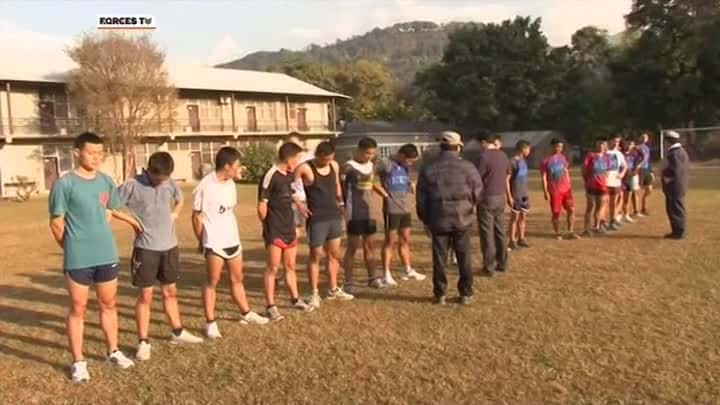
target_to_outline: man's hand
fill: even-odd
[[[298,211],[302,216],[303,218],[307,219],[311,217],[312,216],[312,212],[307,208],[306,204],[300,203],[296,204]]]
[[[549,201],[549,195],[548,191],[544,191],[544,199],[547,201]]]
[[[176,222],[177,218],[179,217],[179,213],[173,212],[171,214],[171,218],[172,222]]]

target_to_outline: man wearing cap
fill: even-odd
[[[416,193],[417,202],[416,207],[418,217],[426,226],[431,234],[432,240],[433,275],[433,291],[436,304],[442,305],[446,304],[447,282],[445,267],[449,248],[453,248],[456,254],[460,276],[458,286],[461,304],[468,304],[472,302],[473,288],[473,277],[470,256],[470,241],[468,231],[474,221],[474,209],[480,199],[483,184],[474,165],[459,156],[463,145],[461,137],[457,132],[443,132],[440,141],[440,153],[433,161],[422,168],[419,176]]]
[[[666,206],[666,210],[671,227],[671,233],[665,235],[665,238],[678,240],[684,238],[686,234],[686,221],[685,196],[688,190],[689,173],[688,172],[689,158],[687,153],[680,142],[680,135],[674,131],[669,131],[665,133],[664,140],[667,150],[667,154],[662,175],[662,186],[665,196]]]

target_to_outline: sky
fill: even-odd
[[[320,45],[362,34],[377,27],[384,27],[400,22],[419,20],[443,23],[454,21],[498,22],[518,15],[542,18],[544,31],[551,45],[563,45],[569,43],[572,33],[587,24],[606,29],[612,34],[624,29],[623,17],[629,10],[632,0],[310,0],[154,1],[0,0],[0,64],[7,55],[34,57],[39,60],[72,45],[82,33],[95,32],[98,16],[152,15],[158,28],[151,34],[165,51],[169,62],[202,65],[211,65],[236,59],[257,50],[301,49],[313,43]],[[53,63],[62,64],[70,61],[49,58]]]

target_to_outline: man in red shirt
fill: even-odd
[[[603,139],[598,138],[594,144],[595,149],[587,154],[583,166],[583,176],[585,181],[587,201],[587,206],[585,214],[585,229],[584,236],[592,236],[592,232],[605,233],[605,231],[600,225],[609,201],[609,190],[607,184],[607,175],[609,167],[609,160],[606,155],[607,147],[607,142]]]
[[[560,216],[564,208],[567,214],[567,229],[568,233],[565,238],[572,239],[577,239],[580,237],[574,232],[575,214],[575,206],[571,186],[571,181],[569,169],[569,162],[563,153],[564,143],[561,139],[555,138],[550,141],[554,152],[544,159],[540,167],[545,200],[550,202],[552,217],[552,223],[557,240],[563,240],[560,230]]]

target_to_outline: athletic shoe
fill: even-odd
[[[460,304],[463,305],[468,305],[472,304],[473,300],[474,299],[470,296],[461,296],[460,299]]]
[[[616,214],[615,221],[617,223],[621,223],[623,218],[623,215],[622,214],[618,214],[617,216]]]
[[[90,376],[87,367],[87,363],[84,359],[79,361],[75,362],[71,365],[71,378],[73,383],[81,383],[90,380]]]
[[[684,239],[684,235],[683,235],[671,233],[664,235],[665,240],[666,239],[675,240],[680,240]]]
[[[328,293],[327,300],[332,300],[347,301],[355,299],[354,295],[350,294],[342,289],[340,288],[336,288],[334,289],[329,291]]]
[[[443,306],[446,305],[446,297],[444,296],[435,296],[433,302],[436,306],[437,305]]]
[[[563,240],[563,236],[560,234],[556,234],[555,237],[556,240],[561,241]]]
[[[594,229],[593,231],[587,230],[581,234],[582,237],[591,238],[593,235]]]
[[[521,239],[517,242],[517,246],[521,247],[522,248],[529,248],[530,246],[525,239]]]
[[[617,223],[613,222],[607,229],[609,231],[619,231],[621,228]]]
[[[388,287],[382,282],[384,281],[380,278],[374,278],[368,282],[368,286],[371,288],[378,289],[382,289]]]
[[[642,217],[646,217],[650,216],[649,212],[646,210],[644,210],[638,215]]]
[[[383,280],[382,279],[383,283],[386,287],[391,287],[393,288],[398,286],[398,284],[394,279],[391,273],[392,272],[386,271]]]
[[[631,224],[636,222],[629,214],[627,215],[625,215],[623,219],[625,223],[631,223]]]
[[[285,319],[285,318],[279,311],[277,307],[278,306],[272,306],[268,308],[267,309],[266,314],[266,318],[273,322],[281,321]]]
[[[356,287],[355,287],[353,282],[347,282],[343,285],[342,290],[343,291],[349,294],[354,295],[357,293]]]
[[[269,323],[269,319],[260,315],[253,311],[251,311],[246,314],[240,316],[240,323],[245,325],[250,324],[259,325],[263,325]]]
[[[205,325],[205,334],[207,338],[212,339],[217,339],[222,338],[222,336],[220,332],[218,327],[217,322],[212,322]]]
[[[320,307],[321,303],[321,299],[320,295],[318,291],[314,291],[309,301],[310,301],[310,305],[317,309]]]
[[[112,353],[107,358],[108,362],[122,369],[127,369],[134,366],[136,364],[124,355],[121,351],[117,350]]]
[[[291,307],[300,310],[304,312],[311,312],[315,310],[314,306],[310,305],[300,298],[299,298],[293,302],[291,300]]]
[[[142,341],[141,341],[138,346],[136,354],[136,359],[140,361],[146,361],[150,359],[151,357],[151,346],[148,342]]]
[[[195,344],[204,342],[202,338],[194,335],[187,331],[188,330],[183,329],[180,335],[171,334],[170,343],[173,344]]]
[[[518,248],[518,246],[516,242],[514,241],[510,241],[508,245],[507,250],[510,251],[517,250]]]
[[[403,277],[402,275],[402,280],[407,281],[407,280],[411,280],[422,281],[426,279],[426,275],[420,273],[413,269],[409,269],[409,271],[408,269]]]

